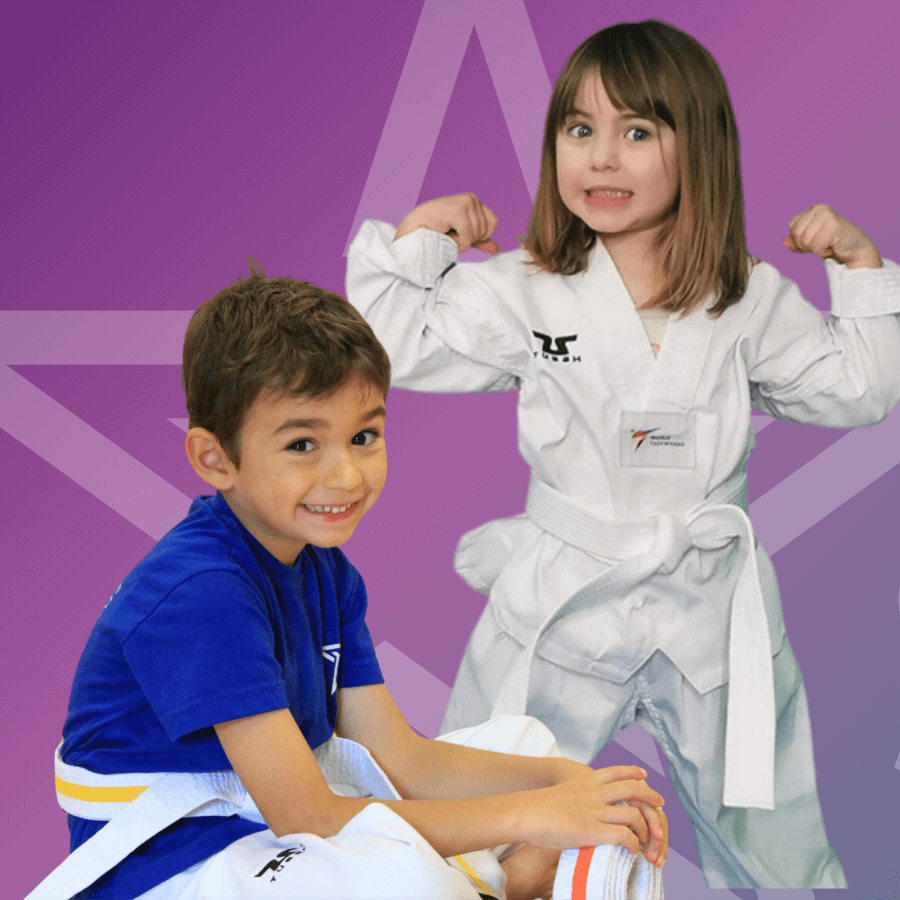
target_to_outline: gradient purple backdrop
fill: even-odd
[[[246,270],[250,254],[272,275],[295,275],[343,292],[343,255],[423,10],[422,0],[370,3],[41,3],[8,8],[0,44],[0,119],[4,140],[0,209],[5,276],[0,327],[0,450],[3,462],[3,719],[8,813],[3,826],[6,896],[22,896],[66,854],[67,830],[53,792],[51,753],[59,738],[73,670],[95,618],[125,573],[147,552],[170,511],[204,489],[184,459],[178,419],[185,416],[178,361],[185,314]],[[880,426],[851,435],[777,422],[764,427],[750,467],[755,520],[779,573],[788,630],[809,691],[820,793],[830,837],[845,865],[853,897],[895,897],[899,888],[896,811],[900,806],[898,671],[900,545],[894,513],[900,492],[900,423],[897,413]],[[740,126],[750,249],[794,278],[821,309],[828,308],[824,277],[817,261],[790,255],[780,246],[790,217],[815,202],[828,202],[865,228],[887,258],[900,259],[897,229],[900,64],[896,51],[897,12],[879,3],[528,2],[523,3],[546,76],[552,82],[573,47],[592,31],[617,21],[659,16],[696,36],[714,53],[728,81]],[[471,526],[522,510],[527,472],[515,450],[515,396],[441,397],[392,392],[389,405],[390,474],[385,494],[346,548],[369,584],[372,636],[449,686],[483,599],[456,579],[450,564],[456,541]],[[397,197],[427,198],[463,190],[475,191],[500,215],[499,243],[509,250],[526,225],[539,148],[516,143],[515,111],[539,123],[544,111],[530,87],[543,73],[517,60],[514,27],[509,57],[496,49],[498,10],[522,26],[522,0],[482,4],[461,0],[452,6],[465,26],[459,75],[448,61],[457,38],[451,30],[427,47],[426,66],[406,86],[427,83],[431,65],[455,82],[446,112],[428,102],[405,107],[403,132],[386,169]],[[673,849],[696,861],[690,826],[665,777],[651,773],[669,800]],[[14,315],[8,311],[157,311],[141,319]],[[519,107],[502,106],[495,87],[507,73],[517,76]],[[418,147],[435,115],[441,124],[431,156]],[[606,764],[637,759],[616,743],[600,757]],[[698,896],[677,879],[666,886],[670,900]],[[363,214],[397,218],[397,209],[363,208]],[[121,497],[128,516],[109,507]]]

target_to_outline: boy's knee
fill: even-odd
[[[355,857],[366,857],[366,896],[406,900],[477,900],[478,895],[464,875],[445,861],[417,830],[392,810],[381,804],[370,804],[347,824],[334,841],[348,842],[344,848]]]
[[[513,751],[522,755],[540,757],[561,756],[555,736],[543,722],[531,716],[505,716],[499,718],[518,720],[514,725],[519,731],[520,749]]]
[[[476,726],[447,733],[438,739],[486,750],[536,757],[561,756],[554,734],[543,723],[533,717],[522,715],[501,715]]]
[[[202,867],[186,896],[201,898],[239,897],[252,898],[272,896],[321,899],[364,896],[373,900],[478,900],[478,894],[463,874],[449,865],[413,827],[386,806],[370,803],[336,835],[328,839],[306,834],[284,835],[277,839],[270,830],[256,833],[239,840],[211,859]]]
[[[376,895],[387,900],[462,900],[479,900],[479,894],[463,874],[442,860],[440,868],[429,864],[424,859],[420,868],[411,867],[404,870],[398,870],[393,873],[392,882],[386,881],[379,887],[383,892]]]

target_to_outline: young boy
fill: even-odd
[[[390,368],[385,352],[357,311],[341,298],[295,279],[267,279],[255,272],[204,303],[191,319],[184,343],[183,378],[191,424],[185,447],[192,466],[218,493],[195,499],[187,516],[131,572],[102,611],[77,668],[57,763],[57,793],[69,819],[73,854],[32,896],[101,898],[250,897],[476,897],[485,892],[532,897],[549,889],[561,848],[618,843],[662,866],[668,849],[662,800],[635,766],[594,771],[557,755],[550,735],[536,721],[507,717],[454,738],[533,755],[511,755],[421,738],[409,727],[384,686],[365,619],[366,595],[361,579],[339,549],[379,496],[386,474],[384,423]],[[485,852],[448,865],[444,858],[518,841],[526,845],[500,863]]]

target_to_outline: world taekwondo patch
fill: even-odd
[[[696,468],[696,428],[694,413],[646,412],[622,411],[620,415],[619,463],[621,467]]]

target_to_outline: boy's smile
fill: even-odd
[[[251,407],[239,432],[240,465],[236,468],[229,462],[229,485],[221,490],[237,518],[265,548],[286,565],[293,565],[306,543],[321,547],[339,546],[349,539],[362,516],[371,508],[381,491],[386,475],[386,455],[383,433],[385,412],[382,394],[356,376],[327,396],[314,399],[263,392]]]

